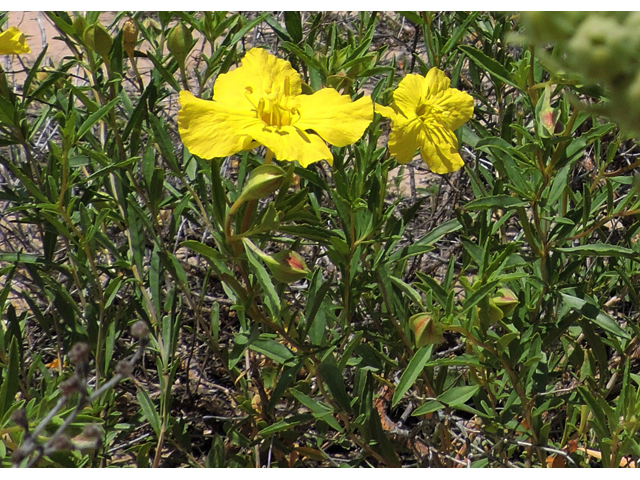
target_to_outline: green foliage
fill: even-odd
[[[573,16],[552,16],[557,36],[543,37],[548,29],[532,15],[525,46],[509,44],[522,30],[517,16],[499,13],[361,13],[347,17],[324,12],[241,14],[172,12],[119,14],[106,23],[96,14],[46,13],[70,53],[51,67],[45,51],[30,64],[23,80],[0,71],[0,372],[0,463],[21,463],[11,456],[30,438],[15,411],[23,411],[31,432],[54,410],[51,425],[38,434],[47,441],[69,416],[54,409],[72,372],[67,361],[73,345],[85,341],[90,348],[91,400],[65,429],[76,443],[87,425],[100,425],[100,443],[90,448],[61,448],[45,452],[37,465],[79,467],[130,464],[145,466],[545,466],[560,459],[568,466],[617,466],[639,458],[640,401],[638,355],[640,196],[634,170],[639,147],[584,103],[602,105],[604,92],[583,87],[540,54],[539,40],[565,42],[571,56]],[[385,106],[404,73],[426,73],[433,65],[446,71],[454,85],[475,97],[472,121],[457,132],[465,170],[430,182],[426,189],[399,190],[402,171],[386,153],[387,126],[378,114],[357,144],[332,149],[335,164],[315,163],[304,169],[297,164],[263,165],[265,154],[260,148],[224,159],[202,160],[184,149],[177,132],[176,101],[181,88],[210,99],[215,78],[235,67],[253,43],[287,59],[304,76],[303,94],[330,86],[355,99],[366,94]],[[108,383],[134,348],[129,329],[139,319],[149,327],[149,346],[131,380],[115,387]],[[396,35],[412,47],[395,52],[377,36]],[[636,17],[610,17],[625,24]]]

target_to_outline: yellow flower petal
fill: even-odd
[[[384,106],[376,103],[374,107],[375,112],[394,121],[400,121],[399,117],[398,119],[399,114],[391,107]],[[403,118],[405,117],[400,117]]]
[[[301,94],[301,81],[299,73],[294,70],[289,62],[278,58],[261,48],[253,48],[247,52],[240,67],[228,73],[220,75],[215,81],[213,98],[220,103],[235,108],[242,108],[255,109],[261,99],[278,99],[281,95],[288,96],[295,96]]]
[[[14,27],[10,27],[9,29],[1,33],[0,34],[0,54],[26,54],[31,52],[31,48],[27,45],[25,36],[20,30]]]
[[[180,95],[181,108],[178,113],[178,126],[180,135],[184,144],[191,153],[206,159],[228,156],[253,147],[252,139],[246,131],[255,125],[261,125],[261,121],[256,118],[254,113],[232,110],[213,101],[209,101],[196,98],[189,92],[181,90]]]
[[[388,146],[390,155],[394,157],[398,162],[402,164],[410,162],[413,158],[416,151],[421,145],[421,136],[422,124],[417,120],[401,123],[396,122],[392,125],[392,129],[389,136]]]
[[[408,74],[401,80],[393,94],[393,101],[398,110],[406,117],[410,120],[416,117],[416,108],[426,96],[428,91],[428,84],[424,77],[416,74]]]
[[[440,129],[424,129],[421,135],[420,153],[422,158],[428,165],[431,171],[438,174],[444,174],[453,172],[458,170],[465,164],[458,152],[458,145],[457,138],[451,130],[442,128]]]
[[[449,88],[450,84],[450,80],[443,71],[435,67],[430,69],[425,78],[425,85],[428,93],[426,94],[429,96],[434,96],[445,91]]]
[[[301,95],[297,98],[300,117],[295,123],[295,127],[304,130],[312,130],[329,143],[335,146],[342,147],[356,142],[363,134],[373,117],[373,105],[370,97],[362,97],[353,103],[348,95],[341,95],[333,88],[324,88],[310,95]]]
[[[266,147],[274,153],[276,159],[287,161],[298,161],[300,165],[306,168],[309,164],[323,160],[326,160],[329,164],[333,164],[333,158],[329,149],[322,139],[317,135],[311,133],[307,133],[292,126],[284,126],[279,128],[259,126],[257,125],[250,129],[250,135],[258,142]]]
[[[433,103],[438,106],[443,110],[439,118],[442,124],[451,130],[455,130],[461,126],[469,120],[473,114],[474,106],[473,97],[465,92],[451,88],[441,94]]]

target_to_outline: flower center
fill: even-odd
[[[431,103],[425,100],[421,100],[416,108],[415,113],[423,122],[427,123],[431,123],[437,120],[444,112],[443,108],[436,104]]]
[[[299,116],[297,108],[288,106],[287,97],[281,98],[273,100],[268,98],[261,98],[256,109],[257,117],[263,121],[265,125],[278,128],[291,125],[296,121]]]
[[[298,119],[300,114],[293,101],[295,96],[291,94],[291,85],[288,77],[286,76],[282,90],[273,86],[265,90],[266,95],[260,98],[257,105],[252,102],[256,115],[266,126],[270,127],[281,128],[285,126],[293,125]],[[253,93],[253,89],[247,86],[247,98]]]

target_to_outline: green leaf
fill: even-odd
[[[174,148],[173,143],[167,134],[166,127],[155,115],[149,113],[148,118],[153,130],[156,141],[164,159],[166,160],[173,173],[180,177],[184,175],[178,165],[177,159],[174,153]]]
[[[14,336],[12,339],[9,351],[9,356],[8,363],[4,369],[4,375],[2,383],[0,387],[0,421],[15,401],[15,396],[18,391],[19,383],[19,377],[20,363],[19,356],[18,339]]]
[[[300,12],[292,11],[286,11],[284,14],[284,18],[285,24],[287,31],[291,38],[294,43],[300,43],[303,37],[302,25],[301,20],[301,16]]]
[[[476,394],[479,390],[479,386],[473,386],[453,387],[448,390],[439,396],[438,397],[438,401],[452,407],[464,404],[468,400]]]
[[[137,398],[143,414],[144,416],[152,427],[157,437],[159,437],[161,432],[161,420],[159,415],[157,412],[154,404],[148,393],[145,389],[140,389],[137,394]]]
[[[332,354],[329,354],[325,360],[317,367],[317,370],[323,380],[326,384],[335,401],[336,401],[342,410],[348,413],[351,413],[351,407],[349,398],[347,394],[343,379],[342,372],[338,367]]]
[[[605,244],[589,244],[587,245],[583,245],[563,248],[559,247],[554,250],[556,250],[570,255],[585,256],[619,257],[624,257],[633,260],[640,261],[640,258],[638,254],[632,250],[620,246]]]
[[[614,319],[601,311],[599,307],[595,305],[577,297],[563,293],[561,292],[565,305],[578,311],[586,318],[590,320],[605,330],[614,335],[629,339],[630,335],[622,329]]]
[[[428,345],[419,349],[413,356],[404,372],[403,372],[398,385],[394,393],[392,401],[392,407],[395,407],[409,388],[413,386],[418,376],[419,376],[430,357],[434,345]]]
[[[295,389],[291,389],[291,395],[303,405],[311,410],[315,418],[323,420],[330,426],[339,432],[343,431],[340,425],[333,416],[333,410],[329,407],[323,405],[317,402],[313,399]]]
[[[100,108],[95,112],[88,117],[82,124],[78,130],[76,136],[77,140],[81,139],[91,128],[114,108],[116,104],[121,101],[120,96],[112,100]]]
[[[516,88],[519,88],[512,78],[510,72],[501,64],[492,58],[486,55],[481,51],[473,47],[465,45],[457,47],[464,52],[472,61],[495,77]]]
[[[463,209],[472,211],[477,210],[483,210],[497,208],[506,209],[516,207],[523,207],[529,204],[528,203],[517,198],[507,195],[498,195],[477,199],[467,203]]]
[[[284,369],[271,395],[267,408],[267,412],[272,412],[276,404],[282,397],[287,389],[291,386],[302,366],[302,362]]]
[[[286,362],[294,357],[293,353],[285,346],[271,339],[257,339],[251,344],[249,348],[256,351],[281,364]]]
[[[437,400],[429,400],[425,403],[412,412],[412,416],[417,416],[427,414],[444,408],[445,406]]]

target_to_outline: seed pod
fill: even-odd
[[[183,64],[192,47],[193,38],[191,32],[188,27],[181,23],[173,27],[168,36],[168,48],[170,52],[179,63]]]

